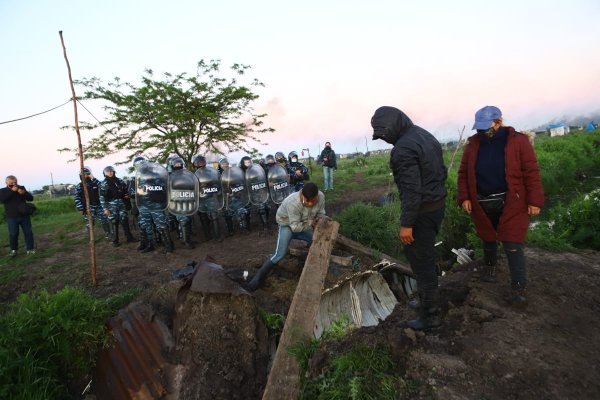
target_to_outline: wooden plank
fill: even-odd
[[[395,264],[396,269],[409,276],[415,278],[416,276],[410,266],[404,264],[390,256],[356,242],[340,234],[338,234],[336,242],[336,247],[343,249],[352,253],[358,253],[373,258],[377,260],[386,259]]]
[[[314,327],[326,276],[329,264],[329,260],[337,235],[339,224],[332,220],[322,219],[317,222],[313,236],[313,241],[294,295],[270,372],[262,400],[288,400],[297,399],[299,395],[299,366],[296,360],[287,350],[290,346],[313,339]]]
[[[340,265],[348,267],[352,267],[353,263],[353,256],[346,257],[331,255],[330,258],[330,262]],[[290,255],[298,257],[305,257],[308,255],[308,251],[304,249],[290,248],[289,251]]]

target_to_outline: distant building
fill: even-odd
[[[569,126],[568,126],[564,123],[560,123],[556,124],[551,124],[548,126],[548,130],[550,134],[551,137],[558,136],[562,136],[570,132]]]

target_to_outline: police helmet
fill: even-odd
[[[136,170],[138,168],[147,162],[147,160],[145,157],[141,156],[138,156],[134,158],[133,162],[133,166]]]
[[[252,159],[248,156],[243,156],[240,162],[240,169],[241,167],[244,171],[252,165]]]
[[[184,168],[184,163],[185,165],[183,158],[182,158],[178,156],[177,157],[173,157],[169,159],[169,166],[170,166],[172,170],[179,170]]]
[[[293,152],[290,152],[288,156],[288,160],[291,164],[292,160],[292,158],[295,157],[297,162],[298,160],[298,155],[296,151],[291,151]]]
[[[207,162],[205,157],[201,155],[197,155],[192,158],[192,162],[193,166],[197,169],[203,168],[206,166]]]
[[[223,157],[218,160],[219,166],[219,167],[223,169],[224,168],[228,168],[229,166],[229,162],[227,158],[225,157]]]
[[[286,159],[285,155],[281,152],[276,152],[275,156],[275,160],[279,163],[286,163]]]
[[[103,175],[106,177],[109,172],[112,172],[116,174],[116,172],[113,166],[106,166],[103,171]]]
[[[270,165],[275,164],[275,157],[272,155],[270,154],[265,157],[265,161],[266,165]]]

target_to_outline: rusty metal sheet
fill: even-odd
[[[109,347],[101,352],[98,363],[93,373],[93,390],[98,399],[114,400],[127,399],[143,400],[148,399],[159,399],[167,394],[165,371],[170,366],[162,355],[173,347],[172,337],[167,327],[157,319],[153,318],[154,314],[150,306],[136,303],[120,311],[117,316],[112,318],[108,324],[109,329],[114,337]]]

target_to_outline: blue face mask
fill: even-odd
[[[294,157],[293,159],[292,157],[292,162],[297,162],[298,160],[298,159]]]

